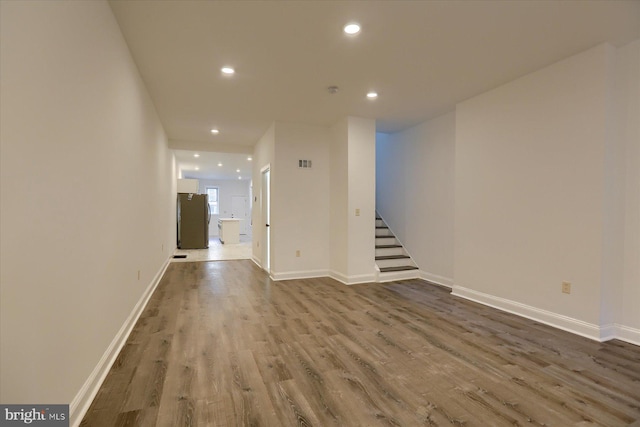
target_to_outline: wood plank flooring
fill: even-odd
[[[640,421],[640,347],[615,340],[602,344],[452,296],[447,289],[417,280],[392,283],[346,286],[328,278],[273,282],[250,260],[171,264],[83,420],[82,426],[464,426],[588,426],[626,426]]]

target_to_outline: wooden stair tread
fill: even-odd
[[[419,268],[415,266],[397,266],[395,267],[386,267],[380,268],[380,273],[389,272],[404,271],[415,270]]]
[[[375,249],[392,248],[402,248],[402,245],[397,245],[393,244],[395,245],[376,245]]]
[[[374,228],[379,229],[387,229],[390,227],[384,226],[377,226]]]
[[[407,255],[388,255],[386,256],[377,256],[376,255],[375,260],[382,260],[401,259],[406,259],[411,258]]]

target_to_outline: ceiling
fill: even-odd
[[[183,178],[202,179],[212,179],[216,180],[227,179],[234,179],[251,180],[252,164],[251,157],[245,154],[241,154],[184,150],[175,149],[174,152],[176,160],[182,170]]]
[[[459,102],[603,42],[620,46],[640,37],[640,1],[229,1],[110,1],[111,6],[174,149],[248,153],[274,120],[330,126],[346,115],[375,119],[378,132],[392,133],[453,110]],[[353,20],[363,26],[357,37],[343,34],[342,27]],[[237,72],[231,77],[223,76],[219,69],[230,64]],[[365,96],[370,89],[378,92],[379,97],[372,101]],[[339,86],[338,94],[328,94],[327,86]],[[217,136],[210,133],[214,126],[221,131]]]

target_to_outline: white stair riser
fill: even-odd
[[[398,244],[397,240],[393,237],[376,237],[375,240],[375,244],[376,246],[381,245],[393,245]]]
[[[410,258],[404,258],[402,259],[377,260],[376,259],[376,264],[381,268],[387,267],[410,266],[415,266],[415,265]]]
[[[387,228],[383,228],[385,229],[376,229],[375,233],[376,237],[381,236],[391,236],[393,235],[389,229]]]
[[[393,272],[388,272],[384,273],[382,272],[378,273],[378,282],[386,282],[398,280],[403,280],[419,278],[420,274],[418,270],[411,270],[407,271]]]
[[[385,224],[382,220],[378,220],[377,218],[376,223],[376,227],[381,226],[385,226]]]
[[[378,256],[383,256],[400,255],[404,255],[405,253],[402,247],[398,247],[400,248],[376,248],[375,251],[375,255]]]

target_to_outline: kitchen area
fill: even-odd
[[[242,259],[252,259],[251,220],[251,181],[239,179],[212,179],[180,178],[177,183],[176,248],[173,261],[178,262],[208,261]]]

